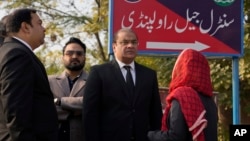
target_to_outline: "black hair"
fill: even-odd
[[[32,26],[31,20],[32,22],[32,18],[31,14],[34,13],[38,12],[34,9],[22,8],[20,9],[18,9],[14,11],[10,14],[9,15],[6,22],[6,32],[9,33],[13,33],[11,32],[15,33],[19,32],[19,31],[21,27],[22,22],[25,22],[31,25]]]
[[[63,53],[64,55],[65,48],[66,48],[68,44],[74,43],[79,44],[83,49],[85,54],[86,52],[86,46],[80,39],[75,37],[71,37],[69,40],[69,42],[68,40],[63,48]]]

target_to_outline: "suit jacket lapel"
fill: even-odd
[[[75,83],[71,91],[70,96],[75,96],[84,86],[86,82],[87,78],[87,74],[84,70],[81,75]]]
[[[116,75],[116,77],[118,80],[117,84],[118,83],[121,84],[122,89],[125,94],[125,96],[128,102],[129,105],[131,101],[130,99],[129,101],[129,92],[126,85],[126,82],[123,76],[120,68],[118,64],[115,60],[113,60],[111,61],[112,65],[113,67],[114,65],[114,75]]]
[[[136,79],[135,84],[135,91],[133,101],[133,106],[136,102],[136,101],[138,98],[140,94],[140,88],[142,88],[141,84],[143,80],[144,75],[142,70],[140,66],[140,65],[135,62],[135,81]]]
[[[69,86],[68,80],[66,75],[64,71],[63,73],[56,78],[57,80],[58,85],[63,92],[63,94],[61,95],[68,96],[69,96],[70,91]]]

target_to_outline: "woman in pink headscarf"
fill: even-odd
[[[217,126],[218,120],[217,107],[213,99],[212,88],[209,65],[207,60],[200,52],[190,49],[185,49],[179,55],[175,64],[172,74],[172,79],[169,88],[169,94],[166,99],[167,106],[164,114],[162,120],[162,131],[148,131],[148,137],[150,141],[217,141]]]

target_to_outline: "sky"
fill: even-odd
[[[75,4],[77,8],[81,10],[81,13],[85,13],[83,14],[88,15],[92,13],[90,11],[92,10],[89,8],[93,8],[89,5],[93,5],[91,4],[95,1],[93,0],[73,0],[77,3]],[[1,4],[2,4],[6,3],[2,0],[0,2],[0,19],[7,14],[8,14],[7,11],[8,10],[3,9]],[[68,3],[68,1],[73,1],[71,0],[64,0],[62,1],[58,0],[54,0],[56,1],[60,1],[57,3],[63,3],[61,4],[65,3],[64,4]],[[71,9],[67,7],[63,7],[63,6],[60,8],[58,9],[63,9],[65,13],[66,12]],[[57,49],[57,48],[61,49],[61,45],[59,45],[59,47],[55,45],[53,48]],[[92,44],[91,41],[87,40],[83,42],[89,42],[85,44]],[[62,42],[63,45],[65,43],[67,39],[64,40],[60,42]],[[44,23],[46,23],[45,19],[42,19]],[[49,1],[52,2],[54,1]],[[4,3],[1,3],[2,2]]]
[[[0,10],[0,18],[1,20],[3,16],[7,14],[5,10],[2,10],[2,7]]]
[[[83,12],[86,11],[84,12],[88,12],[88,9],[89,11],[91,7],[89,5],[95,1],[93,0],[74,0],[76,3],[77,8],[81,9],[79,8],[81,8]],[[8,14],[7,13],[5,9],[3,9],[1,4],[3,3],[3,4],[5,3],[4,0],[0,0],[0,20],[4,15]],[[62,1],[58,0],[54,0],[57,1],[61,1],[58,3],[67,3],[68,1],[72,1],[70,0],[64,0]],[[64,8],[66,7],[63,7],[66,12],[68,10]]]

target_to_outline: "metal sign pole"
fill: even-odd
[[[233,124],[236,125],[234,124],[239,124],[240,122],[240,116],[239,107],[240,103],[239,98],[239,61],[238,57],[233,57],[232,64],[232,76],[233,74],[232,78],[233,92],[232,96],[233,106]]]

